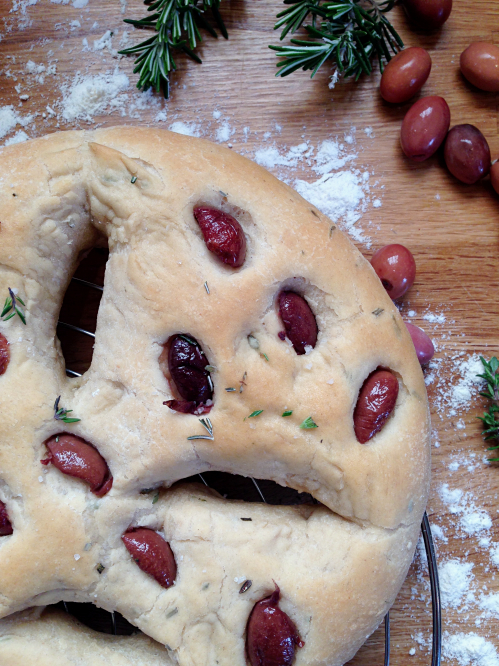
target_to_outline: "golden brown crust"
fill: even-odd
[[[0,611],[3,616],[25,607],[66,599],[88,600],[119,611],[156,640],[171,645],[181,665],[209,663],[244,664],[244,626],[254,601],[271,589],[275,578],[283,591],[282,606],[295,621],[307,645],[297,652],[296,664],[343,664],[379,623],[401,585],[414,551],[429,484],[429,417],[423,377],[409,335],[397,311],[370,266],[340,231],[298,194],[253,163],[217,145],[157,130],[119,128],[90,132],[67,132],[1,150],[0,295],[15,287],[26,300],[27,327],[16,318],[0,324],[0,331],[10,341],[11,361],[0,381],[0,500],[7,502],[15,533],[0,540]],[[81,252],[93,246],[100,235],[108,236],[110,251],[91,367],[81,379],[67,379],[55,329],[62,298]],[[215,440],[186,440],[203,429],[194,415],[175,414],[162,404],[173,396],[158,363],[163,344],[174,332],[191,333],[202,345],[214,372],[215,396],[211,416]],[[273,480],[311,494],[326,506],[307,509],[246,505],[205,496],[193,488],[166,490],[156,504],[138,491],[211,469]],[[98,500],[81,481],[67,477],[51,466],[45,475],[38,461],[44,456],[43,442],[61,428],[53,418],[53,403],[56,396],[82,420],[66,429],[94,444],[108,462],[115,481],[111,493]],[[362,382],[378,366],[392,369],[401,388],[394,413],[382,431],[365,446],[355,440],[352,415]],[[223,208],[238,218],[249,240],[245,265],[236,271],[221,265],[208,253],[191,211],[199,202]],[[164,591],[131,561],[119,537],[132,523],[162,529],[177,557],[178,575],[176,586]],[[301,357],[279,338],[275,298],[284,285],[305,295],[320,325],[317,347]],[[233,580],[243,575],[253,579],[252,592],[239,596]],[[249,333],[257,337],[268,363],[246,341]],[[320,427],[304,431],[298,425],[310,415]],[[245,391],[226,393],[224,387],[237,386],[247,372]],[[254,522],[240,521],[241,508],[259,515]],[[243,420],[257,408],[265,411],[256,419]],[[293,409],[293,417],[281,418],[284,408]],[[107,567],[101,576],[95,569],[100,562]],[[178,607],[178,611],[166,622],[165,614]]]

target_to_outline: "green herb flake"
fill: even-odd
[[[105,566],[100,563],[99,563],[96,568],[98,573],[101,574],[105,570]]]
[[[166,619],[169,619],[174,616],[179,612],[177,607],[167,613],[166,615]]]
[[[157,491],[153,497],[152,502],[153,505],[157,503],[159,499],[159,491]]]
[[[487,383],[484,391],[480,392],[480,395],[490,401],[488,409],[483,415],[483,417],[477,417],[482,421],[484,428],[482,432],[485,441],[494,440],[499,440],[499,361],[496,357],[492,357],[490,361],[486,361],[483,357],[480,357],[484,370],[483,374],[476,375]],[[489,451],[499,449],[499,445],[488,447]],[[488,458],[489,462],[499,462],[499,458]]]
[[[61,421],[67,424],[75,423],[80,421],[81,419],[74,417],[69,417],[68,414],[74,410],[65,409],[59,406],[60,402],[61,396],[58,396],[54,404],[54,419]]]
[[[244,417],[247,418],[251,418],[259,416],[264,410],[260,409],[262,410],[256,410],[251,413],[248,417]]]
[[[262,352],[261,354],[260,352],[260,356],[264,358],[267,362],[269,362],[269,358],[268,358],[267,354]]]
[[[135,174],[131,179],[131,184],[135,184],[137,180],[137,176]]]
[[[17,303],[20,303],[24,308],[25,306],[24,301],[18,296],[16,296],[11,288],[8,288],[9,295],[6,299],[0,316],[5,322],[10,320],[17,314],[24,325],[26,325],[26,321],[25,316],[21,309],[18,307]]]
[[[282,413],[282,417],[288,417],[292,415],[293,413],[293,411],[291,410],[286,410]]]
[[[384,309],[382,308],[376,308],[372,313],[374,316],[378,317],[380,315],[384,312]]]
[[[228,392],[235,392],[236,390],[237,389],[233,387],[232,387],[225,388],[225,391]]]
[[[313,429],[318,427],[318,425],[316,424],[311,416],[310,416],[304,420],[300,425],[301,430],[302,429]]]

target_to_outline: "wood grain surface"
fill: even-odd
[[[478,352],[488,356],[498,353],[499,291],[498,267],[499,201],[487,180],[474,186],[461,185],[445,170],[440,154],[421,164],[409,164],[399,149],[399,127],[408,107],[384,104],[377,91],[379,76],[329,88],[327,67],[312,80],[302,72],[283,80],[274,78],[276,58],[267,46],[278,41],[273,29],[275,14],[283,8],[281,0],[228,0],[221,5],[230,36],[229,41],[207,39],[199,50],[204,62],[201,67],[179,56],[170,101],[161,103],[168,121],[156,124],[167,127],[176,120],[195,121],[214,132],[213,111],[218,108],[236,131],[231,140],[233,149],[250,155],[261,145],[264,131],[273,130],[277,144],[288,147],[306,140],[315,146],[327,138],[342,137],[356,127],[358,164],[370,170],[383,206],[369,209],[364,217],[374,249],[390,242],[405,243],[415,255],[418,271],[415,285],[400,304],[403,316],[414,310],[413,322],[424,327],[437,340],[440,379],[429,386],[434,433],[432,493],[427,511],[433,524],[442,527],[447,540],[437,540],[439,562],[454,558],[472,563],[475,589],[499,593],[499,582],[487,548],[474,536],[465,539],[457,526],[457,518],[441,500],[438,490],[444,483],[472,494],[477,507],[486,510],[494,523],[488,535],[499,543],[498,507],[499,469],[484,462],[487,454],[477,417],[484,409],[483,399],[474,399],[468,411],[452,415],[437,408],[445,386],[457,381],[453,369],[453,354]],[[60,115],[61,86],[68,85],[76,75],[111,71],[118,66],[135,83],[132,60],[115,58],[109,51],[81,51],[84,37],[90,45],[108,30],[114,31],[113,45],[116,49],[125,28],[122,17],[141,17],[145,11],[140,0],[90,0],[84,9],[42,0],[31,6],[26,1],[0,0],[0,32],[1,106],[12,104],[21,114],[38,114],[25,130],[31,137],[73,127],[143,123],[155,125],[159,101],[137,112],[134,120],[119,111],[94,117],[93,122],[68,123]],[[432,74],[422,93],[443,95],[451,106],[452,124],[467,122],[477,125],[488,138],[494,160],[499,154],[497,94],[478,92],[460,76],[459,55],[472,40],[499,42],[499,2],[487,0],[454,0],[454,9],[444,29],[431,35],[412,31],[399,6],[390,14],[406,44],[427,47],[433,60]],[[415,640],[416,635],[431,639],[431,618],[427,577],[419,564],[414,565],[392,611],[392,664],[429,664],[430,653]],[[452,634],[476,632],[499,648],[497,618],[478,620],[479,611],[472,605],[469,610],[446,608],[443,613],[444,629]],[[381,628],[370,638],[351,663],[357,666],[383,664],[383,632]],[[47,73],[37,84],[26,72],[27,61],[56,65],[56,74]],[[443,325],[421,319],[426,311],[445,315]],[[304,165],[301,177],[311,180],[317,177]],[[90,348],[73,360],[83,365]],[[363,131],[367,126],[373,129],[374,138],[368,138]],[[463,457],[475,463],[455,466]],[[19,92],[29,94],[29,100],[20,101]],[[373,252],[358,246],[367,257]],[[251,128],[245,139],[242,128]],[[83,303],[84,295],[73,299]]]

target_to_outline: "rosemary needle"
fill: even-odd
[[[134,73],[139,73],[138,88],[144,90],[152,88],[158,92],[162,90],[165,97],[169,98],[170,82],[170,73],[176,70],[176,64],[173,57],[173,51],[182,51],[197,63],[203,62],[193,50],[202,39],[200,28],[205,29],[214,39],[219,37],[206,17],[206,13],[209,8],[213,18],[224,38],[228,39],[227,31],[219,12],[220,0],[143,0],[149,13],[145,18],[137,20],[127,19],[123,21],[140,29],[152,30],[155,34],[134,46],[118,52],[123,55],[132,55],[136,57]]]
[[[281,59],[277,64],[278,71],[276,76],[286,76],[299,69],[312,72],[311,78],[328,59],[333,65],[332,85],[341,77],[346,78],[352,77],[357,81],[362,73],[369,75],[373,72],[372,60],[376,58],[382,72],[384,64],[404,46],[402,41],[385,14],[393,8],[396,0],[284,0],[286,8],[278,14],[274,29],[283,28],[280,37],[281,42],[288,33],[294,33],[303,26],[307,32],[309,39],[291,39],[289,45],[269,46]]]

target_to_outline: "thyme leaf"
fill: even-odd
[[[197,440],[201,439],[208,440],[214,440],[213,429],[212,421],[208,418],[202,418],[198,420],[203,426],[208,433],[208,436],[204,435],[196,435],[188,437],[187,440]]]
[[[263,413],[264,410],[260,409],[261,410],[256,410],[251,413],[248,417],[245,417],[244,421],[247,418],[252,418],[258,416],[262,413]]]
[[[318,427],[318,425],[316,424],[311,416],[310,416],[304,420],[300,425],[301,430],[302,429],[313,429]]]
[[[282,413],[282,417],[288,417],[292,415],[293,411],[291,410],[286,410]]]
[[[61,421],[67,424],[75,423],[81,421],[81,419],[74,417],[69,417],[68,414],[74,410],[63,409],[65,408],[60,407],[60,402],[61,396],[58,396],[54,404],[54,419]]]
[[[13,318],[17,314],[21,320],[24,325],[26,325],[25,315],[22,310],[18,307],[18,303],[25,307],[24,301],[18,296],[16,296],[11,288],[8,288],[9,295],[6,299],[1,313],[0,318],[4,318],[5,316],[4,322],[8,321]]]

